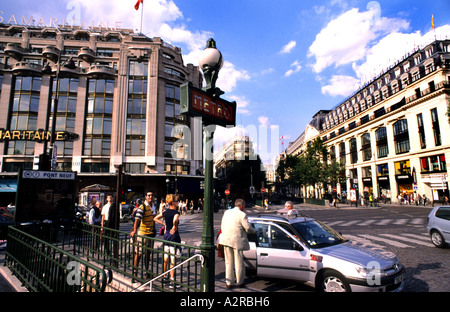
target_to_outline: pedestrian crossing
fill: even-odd
[[[417,226],[426,224],[426,218],[411,218],[407,219],[403,218],[399,219],[394,219],[385,218],[381,219],[376,219],[360,220],[342,221],[344,220],[339,221],[325,222],[324,223],[331,227],[335,226],[340,227],[346,227],[355,226],[359,227],[370,226],[381,226],[402,225],[406,225]]]
[[[346,234],[343,230],[344,234],[343,236],[353,242],[364,245],[371,248],[377,248],[385,250],[390,247],[403,248],[401,249],[427,247],[434,248],[428,233],[421,231],[414,233],[409,233],[393,234],[389,233],[367,234],[361,231],[361,234]],[[394,225],[403,226],[412,225],[412,228],[417,228],[417,226],[424,226],[426,223],[426,218],[400,218],[398,219],[385,218],[379,219],[353,220],[325,222],[328,226],[336,228],[344,228],[359,229],[363,230],[366,226],[373,226],[388,227]],[[201,239],[201,235],[203,228],[203,219],[190,216],[183,216],[180,220],[180,235],[187,240],[190,244],[194,245],[195,241]],[[131,229],[131,223],[121,225],[121,230],[127,230]],[[198,236],[190,238],[183,236],[183,234],[188,234],[197,232]],[[217,233],[220,227],[220,223],[215,222],[214,233]],[[159,230],[159,224],[156,229]]]
[[[410,233],[395,234],[383,233],[375,235],[371,234],[344,234],[344,237],[351,241],[365,245],[369,247],[373,247],[385,249],[385,248],[389,247],[406,248],[429,247],[433,248],[434,246],[431,242],[428,233],[418,233],[416,234]]]

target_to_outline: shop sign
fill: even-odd
[[[42,142],[43,141],[50,141],[51,137],[51,132],[42,130],[10,130],[0,129],[0,141],[12,141],[21,140]],[[73,141],[78,139],[78,134],[72,133],[65,131],[55,131],[55,141]]]

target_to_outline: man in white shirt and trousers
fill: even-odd
[[[244,250],[249,250],[250,246],[248,240],[247,233],[252,234],[256,232],[247,220],[247,216],[244,211],[245,207],[245,202],[242,198],[235,201],[235,207],[232,209],[226,210],[222,219],[221,227],[220,244],[224,246],[224,253],[226,280],[226,288],[232,288],[235,280],[235,287],[244,287],[245,268],[244,264],[243,253]]]

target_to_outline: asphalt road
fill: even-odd
[[[301,205],[295,205],[294,208],[301,210],[303,214],[319,219],[341,233],[349,239],[354,240],[395,253],[407,270],[405,292],[450,292],[450,247],[440,249],[433,246],[426,231],[426,218],[432,207],[401,206],[359,207],[340,206],[340,210],[328,207]],[[314,291],[310,287],[290,281],[257,277],[246,277],[246,291],[279,292],[307,292]],[[196,213],[192,215],[181,216],[180,233],[182,240],[185,244],[199,246],[201,242],[201,236],[203,225],[203,213]],[[224,282],[224,260],[216,257],[216,283]],[[14,291],[0,273],[0,292],[7,292]],[[215,234],[220,228],[220,223],[223,215],[223,211],[214,214],[214,222]],[[131,227],[131,222],[121,224],[121,230],[129,231]],[[4,249],[0,254],[0,266],[4,264]],[[249,208],[246,213],[253,214],[259,210]],[[284,206],[271,206],[272,211],[282,208]]]
[[[358,207],[340,206],[340,210],[328,207],[302,205],[293,206],[306,215],[317,218],[343,234],[346,238],[364,243],[372,247],[376,247],[394,253],[406,268],[405,292],[450,292],[450,247],[442,248],[436,248],[432,244],[426,231],[426,219],[432,207],[408,206],[400,206],[394,205],[378,207]],[[312,291],[310,287],[294,282],[256,277],[246,277],[246,283],[248,287],[255,290],[275,292]],[[182,239],[189,245],[199,245],[201,240],[202,220],[203,215],[201,213],[182,217],[180,229]],[[216,262],[216,280],[223,278],[224,274],[224,266],[223,259],[218,258]],[[214,213],[215,233],[219,230],[223,212]],[[255,209],[247,209],[249,215],[255,213]],[[284,206],[272,206],[272,210],[280,209]]]

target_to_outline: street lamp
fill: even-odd
[[[55,60],[53,55],[47,57],[57,63],[56,76],[55,75],[56,82],[55,95],[52,101],[52,111],[53,109],[51,132],[50,143],[50,147],[52,151],[51,163],[50,168],[52,171],[56,169],[56,160],[57,154],[55,141],[56,139],[56,114],[58,106],[59,93],[60,83],[60,71],[62,66],[68,69],[75,69],[76,65],[72,58],[68,59],[62,63],[61,54],[61,50],[57,49],[58,52]],[[44,161],[48,161],[48,157],[43,157],[40,160],[40,167],[45,168],[49,167],[45,164],[41,164],[41,160]],[[47,154],[47,143],[45,140],[43,156]],[[49,73],[50,69],[48,63],[45,69],[45,73]],[[47,130],[48,128],[48,119],[47,121]]]
[[[223,58],[221,52],[217,49],[215,41],[212,38],[207,41],[207,45],[200,56],[198,61],[201,68],[203,72],[207,85],[203,90],[209,93],[214,97],[218,97],[225,93],[216,87],[216,83],[220,69],[223,67]]]
[[[203,72],[207,86],[201,90],[195,87],[190,83],[183,84],[180,88],[180,113],[193,117],[201,117],[205,136],[205,154],[204,202],[203,225],[201,249],[203,256],[205,260],[202,267],[201,282],[202,291],[207,292],[214,292],[215,272],[215,255],[213,217],[214,210],[213,203],[213,159],[212,155],[213,143],[213,135],[217,125],[224,126],[235,126],[236,118],[236,102],[230,102],[220,97],[224,92],[215,86],[219,72],[223,65],[223,58],[213,39],[208,39],[206,48],[202,51],[199,61],[200,68]]]
[[[202,268],[201,280],[201,284],[204,292],[214,292],[215,284],[215,260],[214,237],[214,232],[213,181],[213,162],[212,155],[205,155],[205,175],[203,225],[201,249],[205,262]],[[222,55],[216,47],[215,41],[212,38],[207,41],[207,47],[203,50],[199,59],[199,64],[203,72],[207,86],[203,89],[214,98],[218,98],[223,92],[215,86],[218,76],[219,71],[223,65],[223,60]],[[204,126],[206,146],[213,147],[213,136],[215,129],[215,125]],[[211,152],[206,149],[205,154]]]

